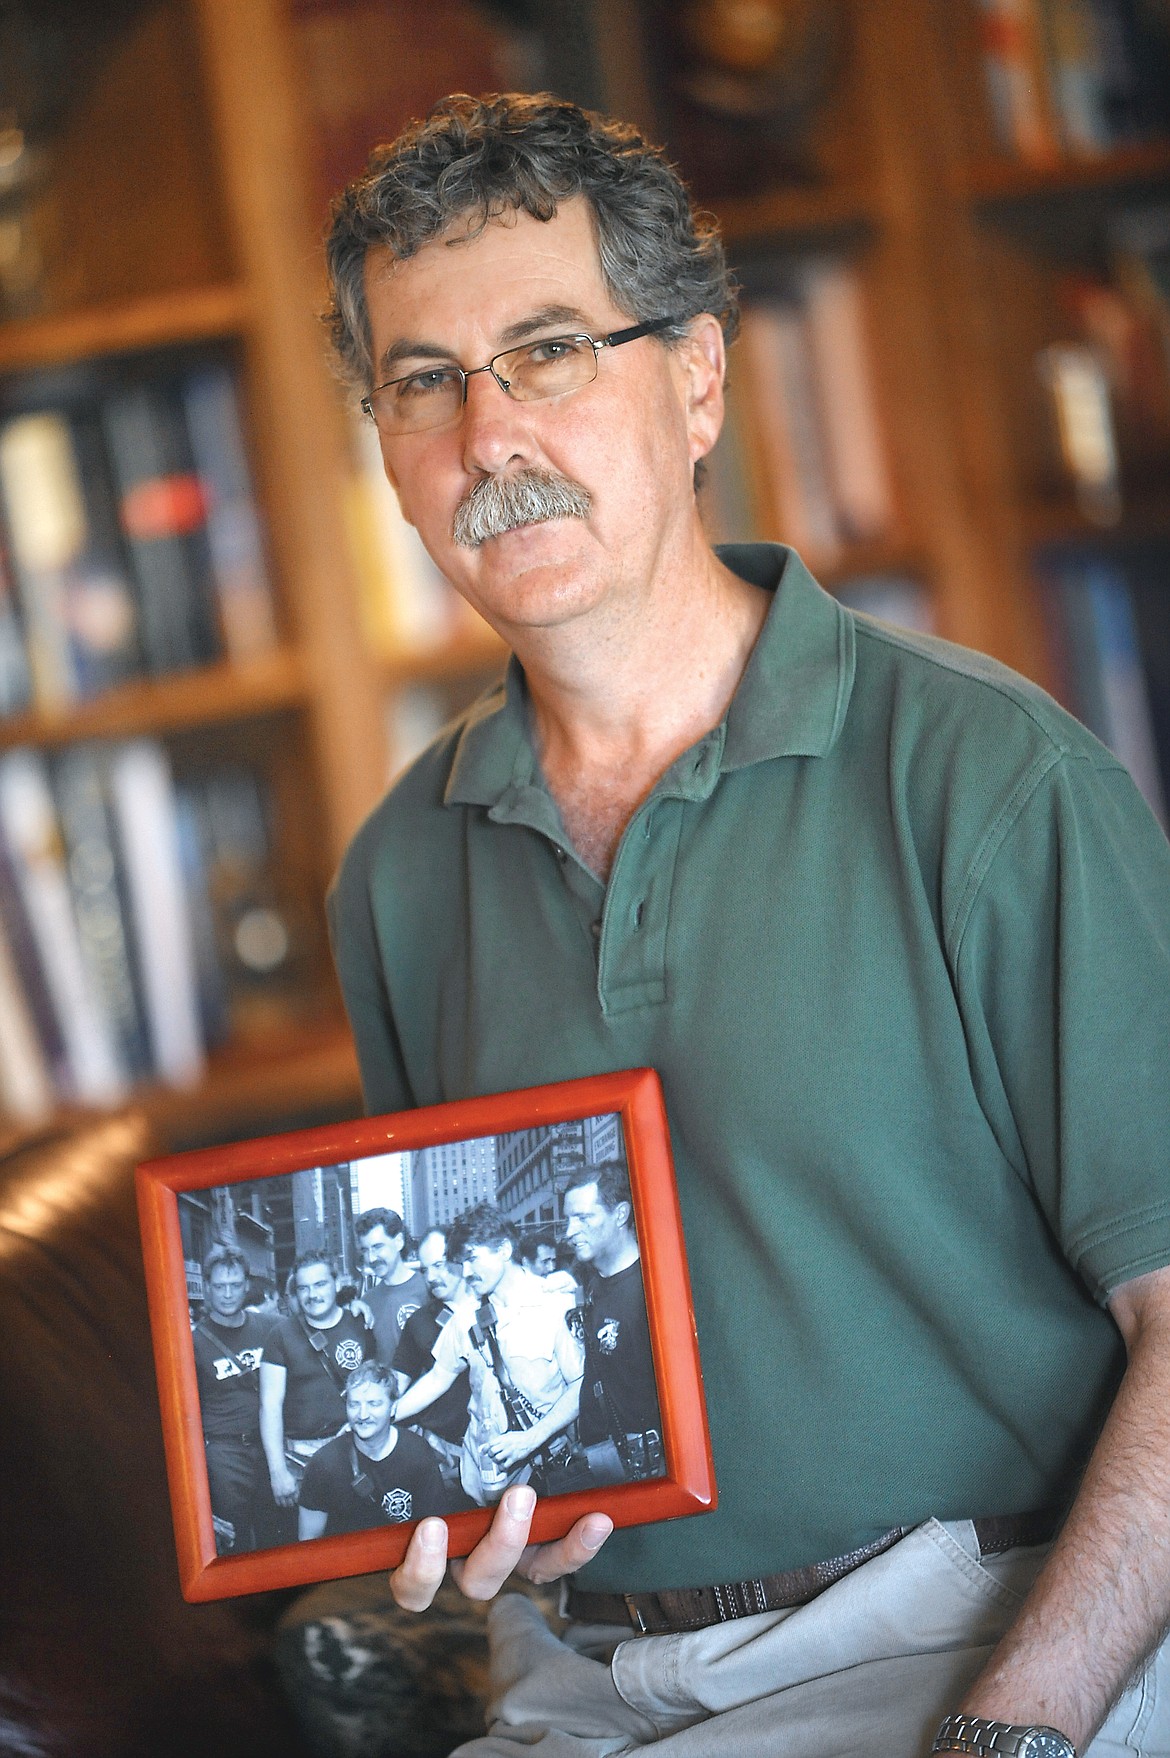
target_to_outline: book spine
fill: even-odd
[[[15,417],[0,432],[0,479],[11,542],[12,558],[23,612],[33,693],[38,705],[51,711],[63,709],[79,698],[80,686],[68,629],[69,568],[84,541],[84,509],[65,417],[48,411]]]
[[[151,669],[160,673],[213,661],[220,654],[208,544],[206,497],[191,457],[182,412],[170,387],[161,383],[137,385],[112,395],[103,405],[102,420],[118,493],[121,525],[139,584],[143,642]]]
[[[10,563],[4,528],[0,523],[0,714],[8,715],[20,712],[28,706],[33,691],[14,577]]]
[[[208,510],[208,539],[223,645],[229,657],[240,664],[274,651],[278,641],[272,591],[241,426],[234,376],[225,365],[214,365],[187,376],[182,383],[182,399],[196,468],[203,484]]]
[[[1000,145],[1012,155],[1031,163],[1050,164],[1059,157],[1059,137],[1051,110],[1041,21],[1034,0],[979,0],[981,48],[993,128]]]
[[[54,1099],[53,1087],[28,1000],[16,964],[5,936],[0,931],[0,1106],[7,1117],[26,1125],[43,1121],[51,1112]]]
[[[1097,156],[1107,151],[1112,143],[1112,132],[1105,108],[1100,46],[1097,36],[1097,21],[1090,0],[1044,0],[1043,12],[1051,70],[1051,83],[1064,149],[1075,155]]]
[[[100,759],[93,748],[79,745],[57,760],[53,780],[83,958],[93,986],[116,1035],[122,1060],[132,1080],[145,1079],[152,1073],[149,1044],[128,929],[128,907]]]
[[[71,1088],[68,1059],[63,1032],[58,1022],[44,967],[19,880],[16,862],[0,819],[0,928],[22,989],[49,1079],[55,1090],[67,1095]]]
[[[109,759],[109,787],[120,852],[124,864],[154,1069],[159,1078],[176,1087],[196,1084],[204,1069],[204,1048],[200,1021],[195,951],[183,877],[173,785],[168,758],[160,745],[144,739],[115,748]]]
[[[830,561],[839,551],[839,539],[814,426],[815,412],[797,380],[803,346],[799,313],[789,306],[761,302],[745,309],[740,342],[742,364],[746,369],[739,384],[746,393],[752,429],[757,503],[765,536],[791,545],[810,559]]]
[[[843,262],[810,263],[804,274],[806,320],[823,433],[826,467],[840,523],[848,540],[865,541],[881,538],[890,528],[893,517],[893,498],[873,379],[862,292],[856,273]]]
[[[86,1103],[111,1104],[125,1096],[128,1083],[111,1026],[93,989],[82,952],[69,886],[60,832],[44,761],[35,753],[18,748],[0,759],[0,816],[56,1018],[64,1043],[68,1066],[69,1096]]]

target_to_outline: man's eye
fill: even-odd
[[[553,364],[564,360],[580,351],[581,345],[572,338],[553,338],[532,345],[528,351],[528,360],[535,365]]]
[[[458,375],[449,368],[435,368],[412,375],[399,381],[395,388],[398,402],[424,399],[436,394],[441,394],[457,381]]]

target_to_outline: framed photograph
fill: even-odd
[[[659,1077],[643,1068],[178,1154],[142,1164],[136,1182],[182,1592],[192,1602],[395,1567],[419,1518],[439,1514],[449,1525],[451,1556],[467,1555],[488,1528],[494,1505],[510,1484],[529,1481],[538,1493],[533,1540],[561,1537],[585,1511],[604,1510],[619,1527],[709,1511],[716,1491],[685,1250]]]

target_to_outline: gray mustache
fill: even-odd
[[[593,501],[587,490],[563,476],[537,469],[530,469],[510,475],[485,477],[472,488],[459,504],[453,520],[452,533],[455,545],[472,549],[521,525],[565,518],[587,518]]]

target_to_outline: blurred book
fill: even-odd
[[[847,542],[873,541],[887,533],[893,522],[893,495],[876,394],[861,283],[855,269],[840,260],[827,258],[810,260],[802,269],[800,279],[827,472],[840,530]]]
[[[235,377],[227,366],[218,362],[186,375],[182,382],[181,393],[195,465],[203,485],[207,516],[207,534],[223,646],[230,659],[242,663],[270,652],[278,645],[272,589],[242,429]]]
[[[9,715],[25,709],[30,702],[32,685],[26,652],[24,633],[3,525],[0,521],[0,715]]]
[[[1037,164],[1052,163],[1059,154],[1059,135],[1051,107],[1042,17],[1034,0],[980,0],[980,49],[993,130],[999,146],[1021,160]]]
[[[185,885],[173,779],[166,751],[154,740],[138,740],[113,748],[108,757],[108,783],[120,854],[124,869],[153,1070],[158,1079],[177,1087],[194,1085],[203,1073],[205,1059],[194,934]]]
[[[5,840],[20,901],[31,928],[39,968],[64,1049],[63,1096],[85,1103],[111,1104],[125,1096],[129,1076],[121,1060],[115,1033],[95,985],[83,949],[76,919],[61,835],[45,760],[31,750],[16,749],[0,757],[0,832]]]
[[[149,670],[162,673],[215,661],[221,651],[208,526],[208,494],[196,469],[179,391],[171,381],[159,379],[124,386],[103,401],[100,413],[118,492],[121,524],[139,587],[142,641]]]
[[[36,1124],[52,1113],[54,1089],[27,996],[5,935],[0,930],[0,1109],[5,1117],[22,1124]]]
[[[85,415],[46,410],[14,417],[0,432],[0,481],[10,538],[12,563],[20,595],[29,668],[37,706],[54,711],[96,694],[134,674],[140,663],[138,616],[135,594],[119,539],[100,440],[94,422]]]
[[[1139,631],[1131,590],[1123,568],[1108,558],[1089,553],[1082,555],[1046,556],[1040,563],[1040,575],[1048,611],[1054,654],[1062,679],[1062,694],[1071,710],[1123,763],[1164,827],[1168,825],[1165,792]]]
[[[403,518],[396,493],[386,477],[376,428],[367,418],[355,411],[350,426],[354,472],[346,488],[346,514],[360,589],[360,612],[370,650],[383,657],[438,648],[457,638],[460,633],[482,627],[477,616],[455,591],[431,559],[414,528]]]

